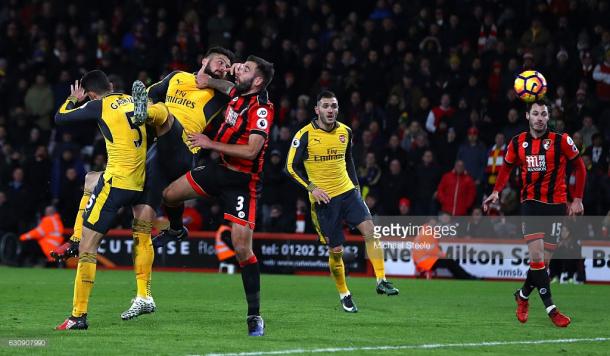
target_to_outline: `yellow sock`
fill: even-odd
[[[349,293],[349,291],[346,282],[345,273],[345,269],[342,257],[343,255],[343,251],[337,252],[329,251],[329,265],[331,274],[335,282],[337,289],[340,294],[345,294]]]
[[[89,297],[94,284],[96,272],[96,253],[82,253],[79,258],[74,288],[73,305],[72,316],[79,317],[87,313],[88,307]]]
[[[83,214],[92,193],[87,191],[84,191],[83,195],[80,201],[78,211],[75,220],[74,226],[73,233],[70,239],[75,242],[80,242],[82,237],[83,219]]]
[[[375,272],[375,275],[378,281],[385,279],[385,272],[383,250],[380,239],[376,239],[372,236],[364,236],[366,248],[366,252]]]
[[[167,107],[166,107],[164,103],[159,102],[159,103],[149,105],[147,109],[148,117],[146,123],[155,127],[163,125],[167,119],[169,115],[169,111]]]
[[[151,279],[152,267],[154,259],[154,252],[151,239],[152,222],[142,220],[134,219],[133,224],[133,229],[134,247],[133,251],[134,269],[136,275],[137,291],[137,296],[144,298],[151,297]]]

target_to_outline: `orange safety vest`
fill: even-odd
[[[32,240],[36,240],[40,246],[48,261],[54,261],[50,254],[52,250],[59,246],[64,242],[63,233],[64,227],[58,212],[52,215],[43,217],[37,227],[20,236],[20,241]]]
[[[217,257],[219,261],[223,261],[235,256],[235,252],[222,240],[222,234],[226,231],[231,231],[230,227],[226,225],[221,225],[217,231],[215,237],[215,250]]]
[[[425,232],[429,225],[424,225],[424,231],[413,240],[412,253],[414,263],[418,272],[430,271],[435,263],[440,257],[444,257],[444,253],[440,250],[438,239],[434,238],[431,230],[429,234]]]

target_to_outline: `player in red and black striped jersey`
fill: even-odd
[[[270,129],[273,122],[274,112],[273,104],[269,101],[266,88],[274,76],[273,64],[254,56],[249,56],[245,63],[233,65],[230,70],[235,76],[235,84],[227,81],[213,78],[203,73],[199,73],[197,79],[199,88],[210,87],[229,95],[231,99],[224,114],[224,120],[213,141],[203,134],[195,133],[189,135],[188,140],[193,147],[218,151],[222,158],[222,164],[211,164],[193,169],[172,183],[163,193],[164,202],[172,206],[192,198],[213,196],[221,199],[224,204],[224,218],[232,223],[231,237],[239,263],[242,268],[242,278],[248,305],[248,314],[247,323],[250,336],[262,336],[264,332],[264,323],[259,313],[260,297],[260,274],[257,259],[252,250],[252,236],[255,224],[257,191]]]
[[[505,158],[505,162],[500,171],[493,192],[483,203],[484,210],[488,211],[489,205],[498,201],[499,195],[508,180],[511,171],[516,165],[520,169],[522,216],[530,216],[522,225],[524,238],[527,242],[531,261],[524,286],[514,294],[518,305],[516,314],[519,321],[525,323],[528,317],[528,298],[533,289],[537,288],[550,318],[556,326],[565,327],[570,324],[570,318],[560,313],[551,298],[550,282],[546,267],[556,244],[551,239],[549,220],[541,217],[556,217],[560,223],[561,216],[582,214],[583,210],[582,199],[586,173],[585,166],[573,141],[566,133],[561,134],[549,131],[547,125],[549,118],[548,106],[545,101],[541,100],[529,104],[526,115],[531,129],[516,136],[510,141]],[[566,162],[572,163],[576,176],[576,187],[572,202],[567,206],[566,177]]]

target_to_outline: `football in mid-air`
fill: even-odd
[[[541,98],[546,94],[547,88],[547,83],[545,77],[540,72],[532,70],[528,70],[518,74],[514,82],[514,89],[518,97],[525,102],[531,102]]]

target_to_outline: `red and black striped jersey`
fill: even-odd
[[[268,145],[268,135],[273,122],[274,114],[273,104],[268,99],[267,91],[241,96],[235,94],[235,89],[233,89],[230,94],[231,99],[224,114],[224,121],[221,125],[217,134],[215,140],[221,142],[228,144],[248,144],[250,135],[255,134],[262,135],[265,139],[264,145],[258,154],[253,160],[249,160],[230,156],[225,154],[220,154],[225,164],[245,173],[258,174],[262,169],[264,158],[264,154]]]
[[[552,132],[547,130],[541,137],[535,138],[528,132],[524,132],[512,138],[507,148],[505,163],[518,165],[521,185],[521,201],[532,200],[552,204],[566,203],[567,199],[566,190],[566,163],[578,157],[579,152],[573,141],[569,135]]]

